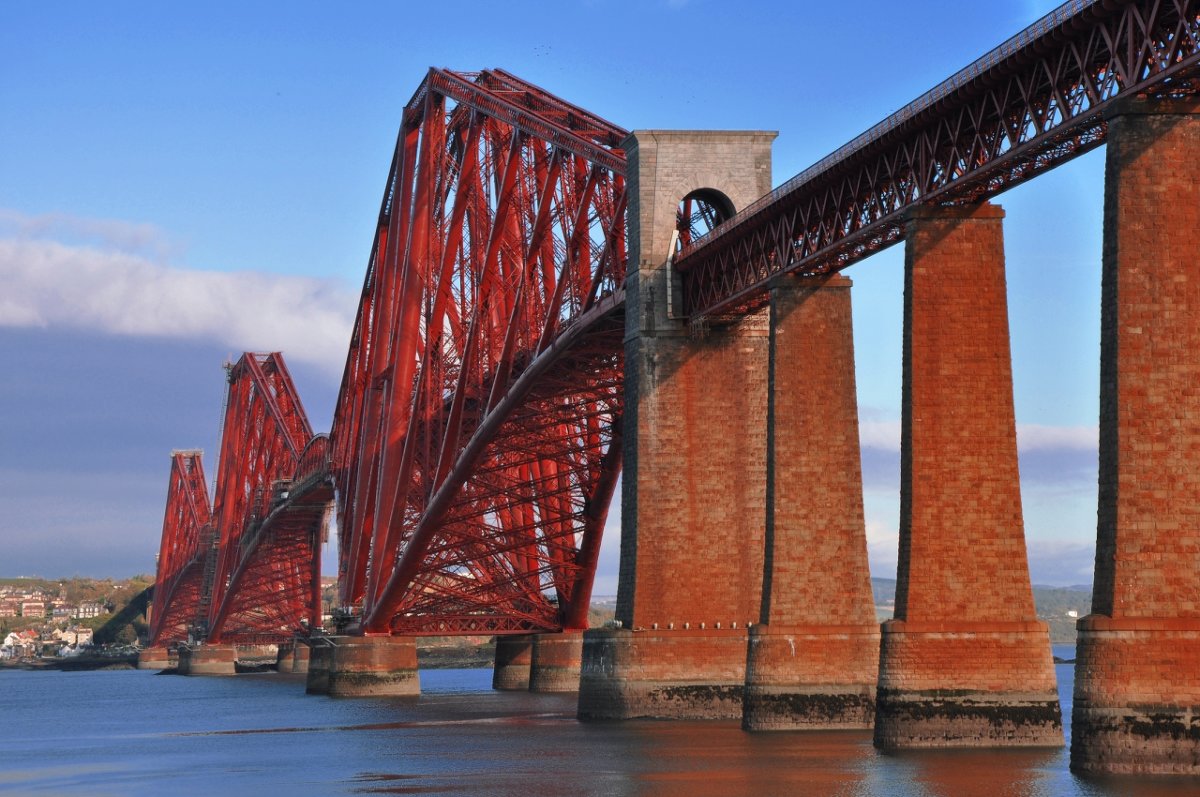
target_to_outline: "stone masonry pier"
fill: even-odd
[[[910,214],[906,235],[900,539],[895,618],[883,624],[875,742],[881,748],[1062,745],[1061,719],[1047,626],[1037,621],[1028,571],[1019,486],[1003,253],[1002,210],[993,205],[959,209],[918,209]]]

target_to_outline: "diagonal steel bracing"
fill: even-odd
[[[157,564],[155,608],[150,619],[149,642],[150,646],[165,646],[187,640],[190,627],[196,622],[200,600],[203,559],[209,547],[203,543],[211,541],[211,511],[200,450],[173,451],[163,528]]]
[[[1103,113],[1115,100],[1140,93],[1191,94],[1200,57],[1200,2],[1196,0],[1072,0],[733,217],[707,235],[686,245],[674,261],[683,278],[685,312],[697,323],[705,317],[736,316],[765,303],[767,281],[781,273],[819,274],[837,271],[903,238],[903,212],[917,204],[964,204],[982,201],[1104,143],[1107,131]]]
[[[328,479],[328,439],[324,436],[314,437],[281,354],[246,354],[229,369],[229,385],[213,514],[217,536],[214,571],[204,633],[209,642],[280,642],[291,638],[295,632],[319,624],[319,554],[332,487]]]
[[[368,633],[446,633],[552,630],[583,625],[603,522],[620,464],[621,289],[626,267],[623,130],[498,69],[466,74],[433,69],[407,105],[385,191],[332,432],[340,536],[339,597]]]

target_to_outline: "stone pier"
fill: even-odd
[[[578,692],[579,688],[583,643],[583,631],[566,631],[558,633],[536,634],[533,639],[528,687],[531,692],[554,693]]]
[[[307,674],[311,655],[309,645],[297,639],[287,646],[280,646],[278,654],[277,671],[286,674]]]
[[[883,625],[874,743],[884,749],[927,747],[1062,745],[1061,718],[1047,626],[1036,619],[1026,555],[1018,474],[1003,251],[1002,210],[992,204],[969,208],[917,208],[907,219],[902,424],[900,545],[895,618]]]
[[[780,279],[772,286],[767,441],[767,518],[764,581],[760,622],[750,629],[742,722],[747,730],[870,728],[873,720],[879,655],[879,633],[869,575],[864,519],[849,280],[840,276]]]
[[[190,647],[182,645],[179,649],[178,672],[184,675],[236,675],[237,650],[234,644],[202,644]]]
[[[1097,773],[1200,774],[1200,323],[1200,156],[1200,102],[1136,99],[1121,102],[1109,112],[1105,196],[1101,344],[1100,452],[1098,530],[1092,613],[1079,621],[1072,727],[1071,767],[1078,771]]]
[[[621,558],[616,619],[623,627],[585,632],[578,715],[583,718],[673,717],[741,718],[748,624],[760,617],[762,587],[766,456],[767,313],[692,335],[681,319],[678,277],[669,263],[681,200],[697,195],[728,211],[743,207],[771,189],[770,148],[774,132],[635,131],[623,144],[628,166],[630,268],[626,283],[625,392]]]
[[[145,648],[139,651],[137,668],[143,670],[162,670],[177,666],[178,662],[178,655],[174,653],[164,646],[155,646]]]
[[[415,696],[420,694],[420,687],[415,639],[410,637],[361,637],[340,636],[323,638],[315,641],[310,656],[306,687],[307,693],[346,697]]]
[[[495,642],[495,661],[493,673],[492,688],[496,690],[513,691],[527,691],[530,686],[530,670],[532,662],[533,634],[517,634],[497,636]]]
[[[737,629],[669,629],[664,631],[617,629],[591,630],[585,633],[578,713],[582,719],[617,719],[639,717],[678,719],[733,719],[741,716],[747,636],[743,622]]]
[[[333,643],[330,637],[321,636],[312,638],[306,680],[306,694],[329,694],[330,670],[333,660]]]

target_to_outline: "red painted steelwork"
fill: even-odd
[[[189,628],[199,617],[203,556],[210,548],[203,543],[211,540],[211,512],[200,450],[173,451],[163,530],[157,564],[156,591],[149,632],[149,645],[161,647],[187,640]]]
[[[324,437],[311,441],[312,431],[280,354],[246,354],[229,369],[229,383],[214,508],[214,522],[219,538],[206,633],[208,642],[269,642],[289,640],[294,633],[319,622],[319,553],[331,485],[321,472],[329,449]],[[297,481],[295,477],[308,471],[308,478]],[[307,445],[309,457],[302,459]]]
[[[499,69],[469,74],[433,69],[407,105],[385,193],[332,431],[340,531],[339,598],[367,633],[504,633],[584,627],[603,522],[620,465],[622,287],[626,267],[624,153],[618,148],[626,132]]]
[[[206,613],[212,640],[270,640],[316,620],[319,540],[333,486],[339,520],[339,601],[366,634],[511,633],[583,628],[602,528],[621,463],[624,284],[626,265],[625,131],[501,70],[465,74],[432,68],[406,107],[384,195],[329,442],[314,441],[300,460],[311,433],[279,355],[247,355],[232,369],[214,517],[219,556],[180,555],[168,565],[169,593]],[[682,272],[686,311],[698,325],[711,316],[738,315],[763,303],[767,280],[783,272],[834,272],[902,238],[902,215],[914,205],[976,203],[1104,142],[1104,111],[1120,98],[1140,93],[1187,94],[1200,61],[1200,0],[1073,0],[708,234],[693,225],[717,219],[684,201],[677,268]],[[165,529],[163,545],[190,550],[196,533]],[[176,628],[187,624],[164,613],[158,622]]]
[[[903,212],[916,204],[968,204],[982,201],[1105,142],[1104,110],[1119,98],[1146,92],[1167,95],[1195,93],[1192,78],[1200,64],[1200,0],[1072,0],[862,135],[742,211],[707,236],[689,243],[674,261],[683,278],[685,311],[697,324],[705,317],[739,315],[766,302],[767,281],[781,273],[819,274],[837,271],[903,238]]]

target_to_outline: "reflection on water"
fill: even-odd
[[[1058,749],[969,751],[935,751],[907,754],[899,756],[908,766],[907,778],[924,789],[915,793],[951,797],[1029,797],[1033,795],[1052,797],[1063,793],[1064,783],[1060,769],[1063,762],[1060,750]]]
[[[561,795],[703,797],[734,795],[812,795],[816,797],[1165,797],[1200,793],[1200,781],[1136,779],[1084,781],[1067,772],[1067,750],[945,751],[883,755],[874,749],[868,732],[746,734],[734,723],[662,722],[578,723],[572,697],[491,692],[489,670],[422,672],[423,695],[407,699],[342,700],[304,695],[302,679],[273,675],[186,679],[143,672],[61,673],[0,672],[0,793],[43,795],[110,795],[305,794],[511,795],[517,797]],[[1072,667],[1057,667],[1068,720]]]

